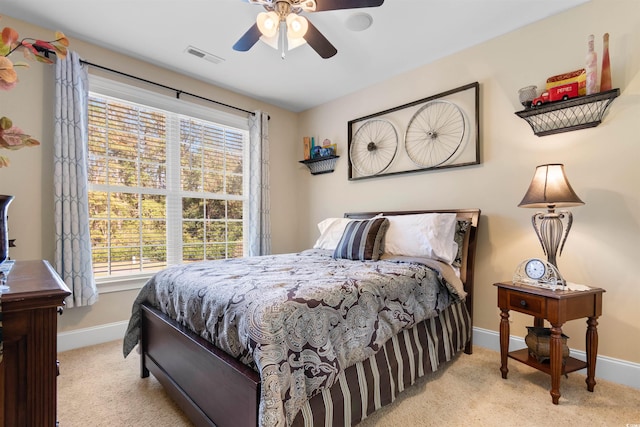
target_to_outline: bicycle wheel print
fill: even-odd
[[[461,145],[465,134],[465,122],[463,114],[458,106],[448,101],[430,101],[420,108],[411,119],[407,127],[405,138],[405,149],[409,157],[418,167],[435,167],[443,164],[455,154]]]
[[[397,154],[398,136],[395,128],[392,123],[387,120],[379,119],[371,119],[362,124],[353,137],[349,151],[350,159],[353,167],[361,176],[367,176],[379,174],[388,168]]]

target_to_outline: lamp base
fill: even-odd
[[[557,267],[556,256],[557,253],[561,254],[573,221],[572,213],[568,211],[563,211],[557,212],[553,209],[549,209],[547,213],[540,212],[536,213],[532,216],[532,224],[535,231],[541,244],[548,261],[552,264]]]

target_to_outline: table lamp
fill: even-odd
[[[536,167],[535,173],[530,185],[524,197],[518,206],[525,208],[547,208],[547,212],[537,212],[532,217],[532,223],[549,263],[557,267],[556,260],[556,254],[559,248],[560,255],[573,221],[572,213],[568,211],[560,211],[556,212],[556,208],[571,207],[585,204],[576,194],[572,188],[565,174],[563,164],[544,164]]]

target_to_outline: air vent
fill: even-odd
[[[192,46],[188,46],[185,50],[186,53],[193,55],[199,58],[204,59],[215,64],[218,64],[226,60],[225,59],[209,53],[197,48]]]

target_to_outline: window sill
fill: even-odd
[[[148,279],[152,277],[154,273],[147,274],[142,274],[134,276],[119,277],[97,278],[96,282],[99,294],[137,290],[141,289]]]

